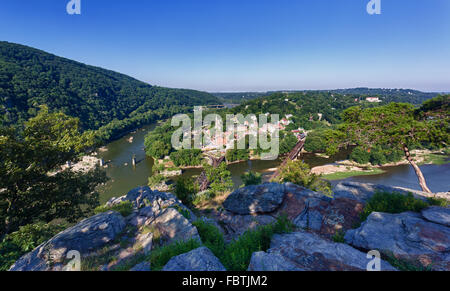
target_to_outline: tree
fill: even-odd
[[[341,132],[346,135],[346,138],[349,143],[354,143],[367,150],[369,150],[378,146],[388,147],[394,150],[398,149],[403,151],[406,158],[414,169],[418,178],[421,187],[425,192],[432,193],[428,187],[424,176],[419,167],[411,157],[410,148],[420,146],[425,143],[442,147],[447,145],[449,138],[448,122],[447,124],[441,119],[420,118],[413,105],[401,103],[391,103],[384,106],[373,108],[363,109],[359,107],[352,107],[343,112],[343,122],[340,126]]]
[[[69,161],[76,161],[79,154],[87,147],[91,147],[94,143],[92,132],[80,133],[78,119],[71,118],[61,113],[50,114],[45,106],[35,118],[30,119],[26,124],[24,130],[20,132],[16,129],[10,128],[0,128],[0,237],[17,230],[22,226],[36,222],[43,222],[47,223],[55,219],[64,219],[70,222],[75,222],[79,219],[90,214],[99,203],[98,194],[95,190],[96,186],[107,181],[106,174],[98,168],[86,173],[75,172],[70,169],[62,170],[60,166]]]
[[[210,188],[213,192],[217,193],[221,193],[225,192],[229,190],[233,187],[233,182],[231,176],[231,172],[227,168],[226,163],[221,163],[218,167],[214,168],[213,166],[206,164],[204,167],[208,181],[210,182]]]

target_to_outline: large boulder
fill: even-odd
[[[57,270],[62,268],[62,264],[66,259],[68,252],[73,251],[78,251],[83,257],[94,251],[108,244],[121,234],[125,227],[125,219],[117,212],[109,211],[84,220],[75,226],[64,231],[54,237],[31,252],[25,255],[21,258],[11,267],[10,271],[38,271]]]
[[[360,249],[371,250],[377,250],[387,255],[392,255],[399,259],[408,261],[413,263],[417,262],[426,267],[430,267],[434,270],[450,270],[450,228],[443,225],[429,222],[424,220],[420,214],[408,212],[400,214],[372,213],[359,229],[348,231],[344,238],[347,243]]]
[[[150,225],[150,227],[155,227],[159,232],[164,243],[169,243],[177,241],[187,241],[191,239],[195,239],[201,241],[196,227],[191,224],[188,219],[187,219],[174,208],[167,208],[158,216],[155,219]]]
[[[223,205],[225,209],[233,213],[241,215],[258,214],[270,213],[274,211],[282,204],[285,194],[285,189],[283,184],[267,183],[261,185],[244,187],[233,192],[226,200]]]
[[[222,264],[219,260],[207,247],[201,247],[188,253],[177,256],[172,258],[166,265],[163,269],[163,271],[226,271],[225,267]]]
[[[345,244],[337,243],[322,238],[316,234],[305,232],[296,232],[294,233],[274,236],[271,244],[271,248],[266,252],[259,252],[253,254],[248,270],[251,271],[366,271],[371,260],[366,254]],[[382,260],[381,263],[381,270],[388,271],[396,270],[388,263]]]
[[[176,207],[181,208],[186,211],[190,213],[189,221],[193,222],[197,219],[194,213],[181,202],[174,194],[170,193],[156,191],[152,191],[147,185],[142,187],[138,187],[132,190],[125,196],[117,198],[114,198],[107,202],[107,206],[110,206],[118,204],[124,201],[128,201],[132,202],[134,207],[139,210],[138,216],[144,216],[150,218],[154,218],[162,213],[166,209],[170,207]]]
[[[423,217],[428,221],[444,225],[448,227],[450,227],[450,210],[449,208],[437,207],[433,206],[423,210],[422,213]]]

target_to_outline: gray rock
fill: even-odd
[[[175,209],[171,208],[167,208],[149,225],[157,228],[161,234],[164,241],[168,243],[176,241],[186,241],[192,239],[196,239],[200,241],[200,238],[197,229],[183,216]]]
[[[276,253],[257,252],[253,254],[247,271],[304,271],[306,270],[301,268],[294,263],[288,260],[280,254]]]
[[[234,213],[242,215],[271,213],[277,209],[282,204],[285,194],[285,189],[284,185],[273,183],[267,183],[261,185],[244,187],[233,192],[226,200],[223,205],[225,209]]]
[[[201,247],[192,251],[188,253],[177,256],[171,259],[166,265],[163,269],[163,271],[226,271],[225,267],[222,264],[219,260],[209,249],[205,247]]]
[[[429,221],[440,224],[450,227],[450,210],[449,208],[437,207],[433,206],[426,209],[422,211],[422,213],[423,217]]]
[[[151,264],[147,262],[144,262],[137,265],[131,269],[130,270],[130,271],[135,272],[146,272],[151,271]]]
[[[317,231],[321,231],[323,221],[323,217],[321,213],[317,211],[305,211],[296,218],[294,219],[293,223],[298,227],[304,229],[309,229]]]
[[[137,236],[136,243],[138,246],[142,247],[142,252],[146,255],[150,253],[152,249],[153,235],[151,232],[146,234],[141,234]]]
[[[384,254],[393,255],[397,258],[420,263],[424,266],[433,268],[435,270],[450,270],[450,229],[446,226],[425,221],[419,214],[407,212],[400,214],[372,213],[359,229],[348,231],[345,237],[346,242],[360,249],[373,250],[378,250]]]
[[[430,198],[434,197],[447,199],[450,200],[450,193],[438,193],[432,194],[416,190],[399,187],[393,187],[384,185],[380,185],[365,183],[352,182],[344,181],[345,182],[338,183],[333,190],[335,198],[344,198],[357,199],[360,201],[365,202],[369,200],[376,192],[400,193],[406,195],[410,193],[416,198],[425,201]]]
[[[244,233],[249,230],[255,229],[258,227],[270,224],[276,222],[276,220],[274,217],[267,215],[255,215],[257,216],[249,215],[236,215],[228,211],[224,211],[218,215],[217,219],[220,223],[219,229],[222,229],[225,235],[225,237],[228,241],[238,237]]]
[[[84,220],[75,226],[60,233],[31,252],[25,255],[21,258],[11,267],[10,271],[44,271],[52,269],[51,264],[62,263],[66,258],[67,253],[73,250],[81,253],[81,257],[104,246],[115,239],[122,232],[125,227],[125,220],[118,212],[109,211]]]
[[[368,259],[366,254],[347,245],[326,240],[315,234],[304,232],[298,232],[289,234],[273,236],[271,247],[265,254],[259,253],[253,255],[249,270],[253,271],[276,270],[285,271],[294,270],[317,271],[366,271],[370,259]],[[381,269],[387,271],[394,271],[395,269],[385,261],[381,261]]]

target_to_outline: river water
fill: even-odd
[[[111,179],[106,185],[99,187],[101,204],[113,197],[119,197],[124,195],[135,187],[147,185],[153,164],[153,159],[146,156],[144,149],[144,140],[146,135],[157,126],[154,124],[142,128],[121,138],[107,145],[104,152],[99,151],[99,157],[104,159],[107,164],[106,172]],[[384,168],[385,173],[379,175],[352,177],[345,180],[349,181],[354,181],[405,187],[407,188],[420,190],[415,173],[411,167],[407,165]],[[228,167],[232,174],[232,178],[236,188],[242,184],[240,176],[247,171],[251,170],[262,173],[266,180],[273,172],[271,169],[278,167],[283,160],[279,159],[274,161],[263,161],[257,160],[228,165]],[[427,165],[421,166],[430,188],[434,192],[442,192],[450,190],[450,164],[444,165]],[[342,152],[335,156],[328,158],[321,158],[311,154],[307,154],[303,156],[304,161],[312,167],[330,164],[347,158],[348,152]],[[183,172],[183,176],[192,176],[201,174],[201,169],[189,169]],[[137,160],[137,164],[134,168],[131,162],[134,154]],[[340,181],[333,181],[332,184],[334,185]]]

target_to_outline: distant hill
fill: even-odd
[[[110,132],[106,134],[106,138],[152,119],[179,112],[195,105],[216,104],[220,103],[219,99],[208,93],[183,89],[172,89],[153,86],[122,74],[59,57],[34,48],[7,42],[0,42],[0,120],[7,124],[19,124],[35,115],[40,105],[46,104],[51,110],[60,110],[68,115],[80,118],[81,124],[84,129],[96,130],[102,127],[108,128]]]
[[[392,89],[370,88],[352,88],[348,89],[322,90],[293,90],[279,91],[257,92],[253,92],[211,93],[213,95],[219,98],[224,103],[232,103],[239,104],[261,97],[268,96],[275,93],[292,93],[315,92],[321,92],[334,93],[344,95],[351,95],[355,97],[378,97],[385,102],[402,102],[411,103],[417,105],[421,104],[425,101],[435,97],[440,94],[432,92],[423,92],[411,89]]]
[[[266,96],[270,94],[263,92],[232,92],[228,93],[226,92],[224,93],[211,93],[211,94],[220,99],[222,103],[229,104],[240,104],[247,101],[260,97]]]

